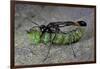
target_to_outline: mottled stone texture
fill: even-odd
[[[15,13],[15,45],[15,65],[27,65],[40,64],[44,64],[61,63],[77,62],[88,61],[93,61],[94,59],[94,9],[92,8],[86,8],[72,7],[62,6],[64,7],[58,6],[48,6],[38,5],[20,4],[16,4]],[[70,45],[60,46],[55,45],[47,46],[41,43],[42,44],[37,45],[37,46],[31,43],[30,42],[27,36],[26,30],[28,30],[32,27],[37,25],[34,24],[26,18],[29,18],[40,25],[45,24],[43,25],[47,25],[49,22],[64,21],[74,21],[83,20],[87,22],[87,27],[85,28],[86,30],[85,34],[79,42],[75,43]],[[65,27],[67,28],[62,28],[63,30],[68,31],[75,27]],[[75,53],[76,57],[75,58],[73,54],[72,47]],[[49,49],[50,47],[50,49],[47,59],[46,57]]]

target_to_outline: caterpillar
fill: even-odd
[[[43,36],[41,30],[37,27],[35,27],[30,30],[32,31],[28,33],[28,36],[31,42],[35,44],[43,43],[46,44],[50,43],[58,45],[66,45],[74,43],[79,41],[82,37],[84,33],[84,28],[82,28],[80,27],[68,32],[63,32],[55,33],[51,33],[51,34],[47,32],[43,33]],[[41,37],[41,35],[42,35],[42,36]]]

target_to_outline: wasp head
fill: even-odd
[[[40,28],[41,32],[42,31],[47,27],[45,25],[41,25]]]

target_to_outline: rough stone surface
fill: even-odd
[[[17,4],[15,10],[15,65],[27,65],[40,64],[44,64],[61,63],[77,62],[88,61],[93,61],[94,59],[94,26],[94,9],[92,8],[77,8],[69,7],[51,6],[34,5],[22,4]],[[63,21],[74,21],[83,20],[87,22],[87,25],[85,34],[79,42],[69,45],[62,46],[58,46],[52,45],[50,49],[50,51],[46,60],[44,60],[46,57],[50,46],[47,46],[43,44],[42,43],[36,46],[33,44],[31,44],[27,36],[26,30],[28,30],[32,27],[36,25],[31,22],[26,18],[30,18],[33,22],[39,23],[37,24],[42,25],[42,24],[46,25],[50,22]],[[74,27],[69,27],[71,28],[63,29],[67,31],[68,31]],[[72,49],[73,48],[76,55],[76,57],[74,57]]]

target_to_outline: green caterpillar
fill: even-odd
[[[82,37],[84,33],[84,29],[80,27],[77,28],[71,31],[62,33],[62,32],[59,32],[59,33],[52,33],[51,34],[46,32],[42,35],[42,33],[41,30],[39,28],[37,29],[37,27],[35,27],[31,29],[31,32],[28,33],[28,36],[32,43],[34,43],[34,44],[44,43],[44,44],[48,44],[48,43],[56,44],[56,45],[68,45],[68,44],[72,44],[72,43],[78,42]],[[42,36],[41,35],[42,35]]]

